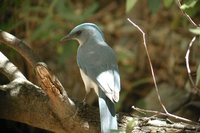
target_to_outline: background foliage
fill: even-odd
[[[142,27],[147,34],[148,47],[155,70],[156,77],[159,85],[160,92],[165,104],[170,112],[179,114],[185,117],[196,120],[199,116],[199,106],[191,105],[186,109],[185,104],[188,101],[191,87],[189,86],[188,77],[185,65],[185,53],[192,37],[193,33],[199,35],[200,30],[192,27],[188,20],[183,17],[174,0],[126,0],[107,1],[101,0],[86,0],[83,2],[76,0],[50,0],[46,1],[32,0],[22,0],[12,1],[0,0],[0,29],[4,30],[11,33],[27,42],[34,51],[40,56],[42,61],[46,62],[50,68],[54,71],[72,98],[81,101],[84,97],[84,88],[76,62],[76,51],[78,46],[77,42],[71,41],[63,45],[59,43],[60,39],[68,33],[75,26],[84,22],[93,22],[100,26],[104,33],[107,42],[116,52],[119,64],[122,84],[121,98],[116,107],[118,111],[128,112],[132,112],[131,106],[136,105],[143,108],[147,108],[157,110],[161,110],[157,101],[146,55],[142,42],[142,37],[140,33],[127,22],[126,18],[129,17]],[[32,70],[25,60],[17,53],[13,50],[0,44],[0,50],[8,56],[11,61],[15,63],[28,78],[33,82],[35,82],[34,74]],[[199,16],[200,10],[199,6],[200,2],[197,0],[185,0],[181,8],[191,15],[192,19],[199,24],[200,21]],[[198,40],[193,47],[190,59],[191,67],[194,79],[196,78],[196,74],[199,63],[199,45]],[[28,128],[14,125],[16,132],[29,132],[37,129]],[[95,97],[89,96],[88,101],[91,104],[97,105]],[[1,125],[5,124],[8,128],[11,124],[6,124],[4,120]]]

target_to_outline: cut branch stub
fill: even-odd
[[[48,95],[52,97],[51,95],[53,95],[58,96],[62,94],[61,90],[62,86],[55,86],[53,77],[46,65],[45,63],[38,63],[35,68],[37,79],[42,88]]]
[[[70,102],[72,102],[68,97],[66,92],[64,88],[60,82],[55,75],[53,75],[46,65],[46,64],[41,62],[37,64],[35,68],[36,76],[38,81],[42,88],[47,94],[52,101],[54,102],[59,101],[63,101],[64,98],[65,104],[67,101],[67,104],[72,105],[74,105]]]
[[[36,65],[35,70],[37,79],[41,87],[47,94],[52,102],[53,108],[57,110],[56,113],[59,113],[57,112],[59,109],[59,112],[66,112],[67,110],[70,111],[71,113],[69,114],[69,112],[67,113],[68,115],[72,115],[75,111],[74,104],[68,97],[66,92],[64,88],[56,77],[56,76],[51,73],[51,72],[47,67],[45,63],[41,63],[41,62]],[[63,118],[63,114],[59,114],[62,116]]]

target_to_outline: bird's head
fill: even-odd
[[[70,33],[66,36],[61,39],[62,42],[68,40],[76,40],[78,41],[80,45],[87,41],[88,39],[92,37],[92,38],[99,39],[104,39],[103,33],[98,26],[92,23],[85,23],[81,24],[72,29]]]

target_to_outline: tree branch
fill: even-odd
[[[151,60],[147,47],[145,33],[140,27],[128,18],[127,20],[135,27],[142,33],[143,38],[143,42],[147,56],[149,63],[151,71],[152,76],[154,83],[155,88],[157,95],[157,97],[161,106],[165,112],[166,113],[168,113],[167,109],[165,107],[162,102],[159,92],[158,87],[156,80],[156,78],[154,72],[153,66]]]
[[[19,81],[15,81],[11,82],[7,85],[4,85],[0,86],[0,118],[16,121],[17,121],[31,125],[40,128],[55,132],[64,133],[73,131],[78,133],[91,132],[97,132],[99,123],[98,118],[98,110],[93,108],[94,107],[88,107],[87,109],[83,106],[78,106],[79,109],[76,115],[71,113],[71,115],[67,114],[64,118],[60,120],[60,119],[52,108],[52,104],[51,101],[47,95],[40,88],[25,80],[20,82]],[[88,114],[92,114],[92,117],[88,116]],[[89,127],[83,126],[85,125],[89,125]]]
[[[75,103],[70,99],[68,98],[67,93],[57,78],[47,67],[44,63],[39,62],[39,58],[32,51],[27,45],[27,44],[14,36],[4,31],[0,31],[0,41],[6,45],[14,49],[24,57],[31,65],[35,69],[36,75],[38,82],[42,88],[37,87],[27,80],[19,70],[2,54],[0,54],[1,58],[0,63],[1,72],[8,76],[10,83],[6,85],[2,85],[0,88],[3,91],[1,99],[2,100],[1,105],[3,107],[1,114],[3,118],[19,121],[35,126],[56,132],[68,132],[72,131],[79,132],[84,132],[87,128],[87,132],[91,132],[98,131],[98,126],[93,127],[94,124],[90,123],[88,128],[83,126],[85,122],[83,120],[80,116],[84,112],[79,111],[76,114],[77,109],[81,110],[79,107],[75,108]],[[39,124],[38,120],[48,123],[49,124]],[[94,112],[99,110],[94,110],[92,111],[96,118],[98,118]],[[4,103],[7,103],[8,108],[4,108]],[[34,107],[37,112],[31,112]],[[41,110],[41,106],[46,109]],[[37,95],[36,97],[32,96],[33,94]],[[45,102],[45,105],[41,104]],[[54,126],[50,125],[53,123]],[[7,113],[7,115],[2,115]],[[92,116],[88,118],[93,118]],[[2,97],[5,96],[6,98]],[[30,101],[26,100],[29,99]]]
[[[23,74],[19,71],[17,67],[10,62],[7,57],[4,56],[2,52],[0,52],[0,60],[1,58],[0,67],[0,72],[7,76],[8,79],[12,81],[12,80],[17,79],[26,79]]]
[[[38,62],[40,61],[38,56],[30,49],[26,43],[21,40],[17,38],[11,34],[7,32],[0,30],[0,42],[8,46],[9,47],[14,49],[24,57],[33,68],[37,63]]]

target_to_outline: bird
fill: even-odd
[[[116,114],[115,109],[115,105],[119,100],[121,87],[120,86],[120,77],[117,62],[116,56],[114,51],[105,41],[104,35],[102,31],[96,24],[92,23],[82,23],[75,27],[70,31],[68,35],[64,36],[60,41],[74,40],[78,41],[79,45],[77,52],[77,63],[80,70],[80,74],[84,83],[87,95],[93,88],[98,97],[98,100],[100,117],[101,133],[109,133],[113,130],[117,130],[118,128]]]

